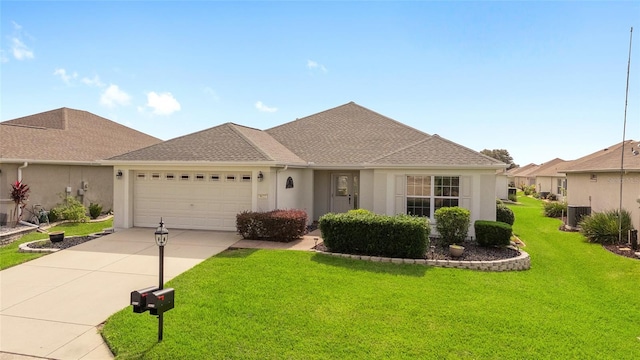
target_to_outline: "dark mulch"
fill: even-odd
[[[502,247],[498,248],[494,247],[483,247],[471,242],[465,242],[463,245],[465,249],[463,255],[460,257],[455,258],[450,256],[448,248],[434,243],[433,252],[433,254],[429,248],[425,256],[426,259],[444,260],[480,261],[489,261],[505,259],[516,257],[520,254],[515,249],[508,247]],[[319,251],[328,251],[327,247],[322,242],[313,248]]]
[[[609,251],[615,254],[626,257],[635,259],[639,259],[636,255],[635,257],[635,252],[639,252],[637,251],[633,251],[629,246],[625,245],[622,245],[612,244],[610,245],[603,245],[604,248]],[[627,249],[629,250],[624,250]]]
[[[71,237],[65,237],[63,241],[59,242],[53,242],[53,243],[49,240],[45,240],[38,242],[34,242],[27,245],[28,247],[36,249],[46,248],[49,249],[66,249],[97,238],[97,236],[75,236]]]

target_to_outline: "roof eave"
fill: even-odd
[[[85,160],[81,161],[77,160],[48,160],[28,159],[6,158],[0,158],[0,164],[10,163],[11,164],[21,164],[25,163],[32,164],[60,165],[93,166],[103,166],[103,162],[100,160]]]

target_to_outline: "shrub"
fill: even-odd
[[[48,216],[49,222],[54,222],[58,221],[62,219],[61,208],[57,207],[55,207],[49,211]]]
[[[510,244],[510,240],[512,233],[512,226],[504,222],[496,221],[478,220],[474,223],[474,227],[477,241],[479,245],[484,247],[497,246],[506,246]]]
[[[373,215],[374,213],[368,210],[364,209],[353,209],[348,211],[348,214],[359,215],[367,216],[369,215]]]
[[[544,215],[548,217],[552,217],[554,218],[561,217],[563,213],[567,215],[567,203],[565,202],[548,202],[544,204]]]
[[[550,201],[557,201],[557,195],[552,193],[548,193],[546,196],[546,199]]]
[[[515,216],[512,210],[511,209],[504,205],[498,205],[496,208],[496,221],[497,221],[509,224],[509,225],[513,225],[515,221]]]
[[[384,215],[351,213],[331,213],[323,215],[319,220],[319,226],[322,233],[324,243],[331,252],[403,258],[424,258],[428,244],[430,229],[426,218],[403,215],[390,216]]]
[[[57,206],[52,210],[58,214],[60,219],[69,221],[78,222],[86,221],[87,218],[86,213],[86,207],[75,198],[71,196],[68,196],[63,199],[63,203]]]
[[[509,194],[508,197],[509,200],[513,202],[517,202],[517,195],[515,194]]]
[[[463,242],[467,236],[470,223],[470,212],[466,209],[458,207],[444,207],[435,211],[434,215],[436,222],[436,228],[443,241],[443,245],[458,244]]]
[[[496,198],[496,205],[502,205],[504,204],[502,200],[498,198]]]
[[[102,206],[96,203],[90,203],[89,208],[89,213],[91,218],[94,219],[95,219],[100,216],[100,215],[102,211]]]
[[[523,186],[523,191],[525,196],[533,195],[537,194],[535,185],[530,185],[528,186]]]
[[[305,233],[308,216],[304,210],[275,210],[267,212],[254,212],[246,211],[239,213],[236,217],[236,225],[238,233],[245,239],[259,239],[271,241],[281,241],[288,242],[301,238]]]
[[[612,244],[618,242],[619,232],[619,227],[618,220],[622,219],[622,233],[624,237],[633,227],[630,214],[627,210],[623,209],[621,213],[617,209],[592,214],[584,217],[579,223],[580,231],[586,238],[590,242],[605,244]]]

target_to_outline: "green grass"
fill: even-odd
[[[48,235],[44,233],[33,232],[24,236],[8,245],[0,247],[0,271],[8,268],[34,259],[46,255],[46,253],[18,253],[19,245],[23,243],[41,239],[47,239]],[[113,227],[113,219],[108,220],[99,222],[73,223],[64,223],[56,226],[48,230],[49,232],[60,231],[64,231],[66,236],[72,236],[85,235],[100,232],[105,228]]]
[[[497,273],[359,261],[306,252],[255,250],[227,251],[206,261],[168,283],[176,289],[176,307],[165,315],[164,342],[156,343],[157,319],[147,314],[134,314],[130,306],[113,315],[103,329],[103,336],[120,359],[344,359],[640,359],[640,261],[616,256],[594,244],[586,243],[578,233],[559,233],[560,220],[543,217],[540,200],[520,198],[521,204],[512,206],[516,216],[514,230],[527,245],[525,249],[533,257],[530,271]]]

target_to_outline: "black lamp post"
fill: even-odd
[[[168,240],[168,235],[169,233],[163,222],[161,217],[160,225],[155,232],[155,241],[159,248],[159,288],[161,291],[164,287],[163,273],[164,271],[164,247]],[[161,311],[158,315],[158,342],[162,341],[163,335],[163,314]]]

